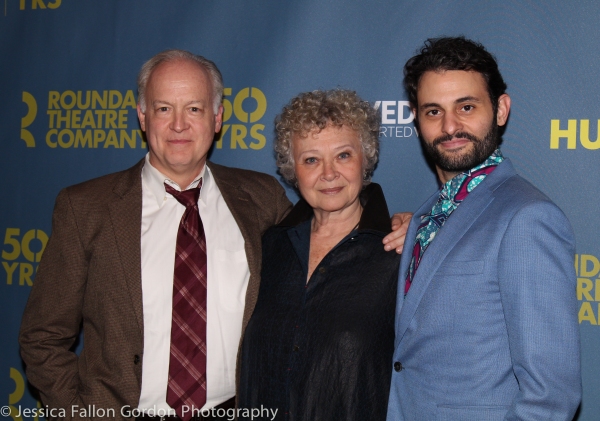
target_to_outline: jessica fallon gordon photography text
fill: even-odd
[[[144,415],[155,416],[161,416],[174,415],[170,411],[160,408],[141,409],[128,406],[124,406],[118,411],[114,408],[102,408],[95,405],[82,406],[74,405],[69,408],[51,408],[47,406],[32,408],[28,408],[18,405],[16,414],[12,413],[11,408],[7,406],[2,408],[1,415],[6,416],[10,415],[18,419],[24,417],[43,417],[47,419],[52,419],[70,417],[93,418],[102,418],[113,419],[117,417],[117,412],[124,417],[136,417]],[[194,407],[183,407],[184,413],[190,413],[194,416],[208,416],[226,418],[228,420],[233,420],[237,417],[243,417],[251,420],[258,419],[275,419],[278,409],[265,408],[261,404],[261,408],[230,408],[226,410],[222,408],[199,409]]]

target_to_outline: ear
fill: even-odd
[[[497,118],[497,122],[498,126],[502,126],[506,124],[510,112],[511,100],[508,94],[502,94],[498,99]]]
[[[417,136],[418,134],[419,129],[418,114],[417,115],[418,110],[417,107],[413,107],[412,106],[411,111],[414,117],[413,123],[415,128],[417,131]]]
[[[137,105],[137,111],[138,117],[140,124],[141,130],[145,132],[145,113],[142,112],[139,102]]]
[[[218,133],[221,129],[222,126],[223,110],[224,109],[222,105],[220,105],[217,113],[215,116],[215,133]]]

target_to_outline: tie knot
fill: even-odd
[[[176,200],[187,208],[197,206],[197,204],[202,184],[202,178],[198,186],[199,187],[189,189],[184,191],[180,191],[176,189],[165,183],[165,188],[166,192],[172,195]]]

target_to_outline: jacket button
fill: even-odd
[[[293,347],[293,351],[295,352],[299,351],[299,347],[298,345],[294,345]]]
[[[140,359],[139,355],[135,355],[134,358],[133,362],[137,365],[140,361]]]
[[[398,362],[394,362],[394,369],[396,372],[400,372],[403,368],[401,363],[397,361]]]
[[[320,273],[323,274],[326,272],[326,268],[324,267],[320,267],[319,270]]]

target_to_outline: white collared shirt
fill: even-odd
[[[207,312],[207,401],[204,408],[209,409],[225,401],[235,395],[235,373],[237,352],[240,339],[245,297],[249,276],[249,271],[242,234],[219,190],[207,165],[186,189],[196,187],[202,177],[203,179],[198,205],[206,236],[207,250]],[[173,277],[177,233],[185,207],[164,190],[165,181],[177,190],[182,189],[151,165],[147,154],[142,173],[141,263],[144,326],[144,346],[141,395],[139,409],[169,409],[166,398],[170,352],[170,338],[172,315]]]

